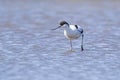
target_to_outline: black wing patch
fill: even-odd
[[[82,28],[81,33],[83,33],[83,29]]]
[[[78,29],[78,27],[79,26],[75,25],[76,29]]]
[[[82,34],[83,33],[83,29],[79,30],[77,25],[75,25],[76,29],[78,29],[78,31]]]
[[[82,34],[83,33],[83,29],[79,30],[78,31]]]

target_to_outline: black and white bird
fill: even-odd
[[[51,30],[55,30],[59,28],[63,27],[64,31],[64,35],[68,40],[69,38],[70,43],[71,51],[73,50],[72,45],[72,41],[70,40],[77,39],[80,37],[81,37],[81,51],[83,51],[84,50],[83,45],[83,37],[84,39],[83,29],[78,25],[71,25],[67,22],[65,21],[61,21],[60,24],[60,26],[54,29]]]

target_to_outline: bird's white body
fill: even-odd
[[[71,40],[79,38],[81,34],[80,31],[82,31],[82,28],[79,26],[77,26],[78,28],[75,27],[75,25],[69,25],[69,27],[65,27],[64,30],[64,35],[66,38]]]

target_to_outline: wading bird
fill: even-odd
[[[73,50],[72,45],[72,41],[71,40],[79,38],[81,35],[82,40],[81,41],[81,51],[83,51],[84,50],[83,45],[83,37],[84,39],[83,29],[78,25],[71,25],[69,24],[65,21],[61,21],[60,24],[60,26],[54,29],[51,30],[55,30],[59,28],[63,27],[64,31],[64,35],[68,40],[69,38],[70,43],[71,51]]]

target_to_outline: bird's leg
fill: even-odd
[[[82,38],[81,45],[81,51],[85,50],[84,49],[83,46],[83,42],[84,34],[82,34]]]
[[[72,41],[70,40],[71,52],[72,50]]]

